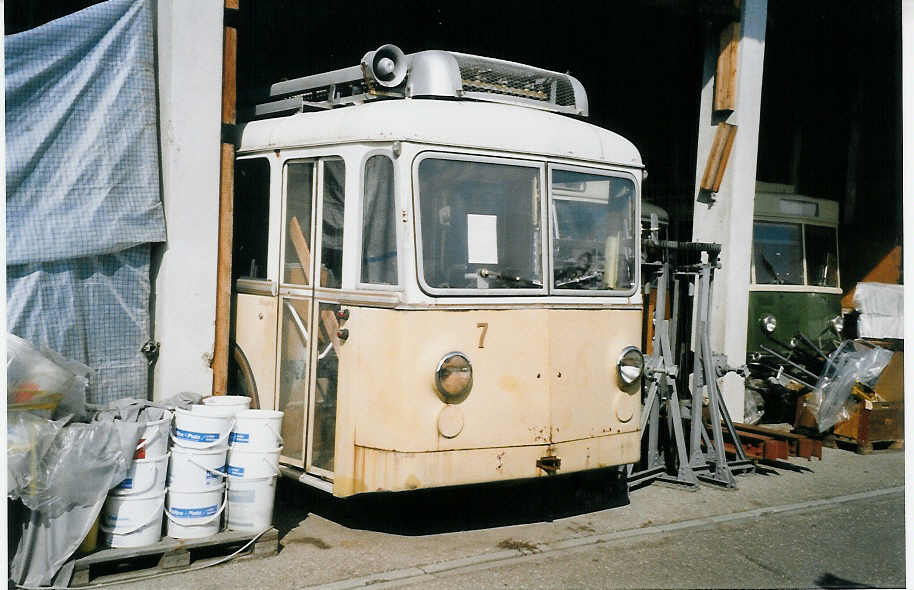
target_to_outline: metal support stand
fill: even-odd
[[[716,379],[732,369],[726,367],[723,355],[714,355],[710,345],[711,282],[720,248],[715,244],[661,242],[663,257],[657,279],[657,300],[653,320],[655,328],[652,351],[645,359],[645,378],[646,391],[640,425],[642,440],[647,436],[644,458],[638,471],[632,464],[628,468],[629,487],[634,488],[655,481],[677,484],[690,489],[696,489],[700,481],[732,488],[736,487],[735,475],[754,471],[754,465],[746,456],[718,387]],[[687,347],[679,341],[678,326],[681,320],[690,318],[693,300],[696,326],[692,358],[693,386],[688,385],[689,373],[674,362],[674,354]],[[702,252],[707,254],[707,261],[680,267],[674,272],[671,259],[675,251]],[[679,391],[690,391],[689,430],[687,448]],[[721,421],[726,425],[733,441],[735,459],[727,460]],[[671,320],[666,319],[666,299],[671,276],[674,282],[674,300]],[[688,317],[682,305],[681,280],[687,281],[692,297],[686,299]],[[662,444],[660,433],[662,410],[666,417],[667,444]],[[703,412],[706,397],[710,422],[710,436],[705,426]]]

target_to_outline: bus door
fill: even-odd
[[[343,217],[345,166],[341,158],[324,158],[313,160],[294,160],[287,163],[284,170],[284,217],[280,301],[281,317],[278,372],[279,394],[277,408],[285,413],[282,424],[283,462],[300,467],[309,473],[328,479],[333,477],[339,342],[336,312],[340,306],[333,292],[341,287],[343,240]]]

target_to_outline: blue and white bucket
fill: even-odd
[[[283,446],[283,440],[280,433],[283,416],[283,411],[255,409],[239,411],[235,416],[236,422],[229,439],[229,444],[233,447],[268,450]]]
[[[282,447],[270,449],[250,449],[238,446],[233,446],[228,449],[226,464],[226,473],[229,479],[240,478],[246,479],[272,477],[279,474],[278,464]]]
[[[167,536],[181,539],[206,537],[218,533],[220,529],[221,515],[225,507],[224,498],[224,485],[214,489],[205,491],[184,491],[169,489],[166,498]]]
[[[165,489],[169,455],[164,454],[160,456],[143,459],[134,459],[128,471],[125,479],[109,492],[110,495],[119,496],[145,496],[152,495],[156,496]]]
[[[206,397],[201,400],[203,406],[219,412],[225,415],[230,415],[234,416],[237,412],[250,408],[251,398],[246,396],[228,395],[219,395],[217,396],[210,396]],[[200,406],[195,405],[190,408],[193,410],[199,410]]]
[[[175,409],[175,430],[172,436],[173,443],[188,448],[204,449],[225,446],[234,425],[234,414],[228,415],[214,407],[204,406],[193,406],[194,410]]]
[[[167,482],[168,488],[186,491],[208,491],[222,486],[224,482],[227,447],[217,447],[210,449],[193,449],[181,447],[176,445],[172,449]]]
[[[137,547],[156,543],[161,539],[163,509],[165,498],[165,490],[152,494],[138,496],[109,495],[102,509],[99,527],[102,544],[111,547]]]
[[[226,500],[226,527],[230,530],[250,532],[259,532],[270,527],[272,523],[272,519],[277,479],[276,475],[271,477],[249,479],[229,478],[227,483]]]

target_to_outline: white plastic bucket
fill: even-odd
[[[235,416],[236,422],[229,439],[229,444],[242,448],[270,450],[282,446],[283,442],[280,434],[283,412],[271,410],[254,409],[239,411]]]
[[[171,459],[168,474],[168,488],[183,491],[205,491],[222,487],[224,481],[227,447],[219,447],[211,449],[194,449],[184,448],[176,445],[172,449]]]
[[[249,408],[252,399],[246,396],[224,395],[218,396],[211,396],[201,399],[203,406],[210,408],[217,409],[225,415],[233,415],[239,411],[245,410]],[[192,406],[192,410],[200,406]]]
[[[241,479],[262,478],[274,476],[279,474],[278,463],[282,447],[271,449],[247,449],[236,446],[229,448],[226,463],[226,475],[231,479],[237,478]]]
[[[165,490],[152,495],[134,496],[121,496],[109,495],[103,507],[99,527],[103,544],[112,547],[138,547],[158,542],[161,537],[163,508],[165,497]]]
[[[170,411],[166,410],[163,418],[159,420],[147,422],[138,444],[135,456],[136,459],[143,459],[162,456],[167,452],[168,442],[168,438],[171,428],[171,423],[173,415]]]
[[[206,406],[198,406],[200,410],[193,411],[177,408],[175,414],[175,430],[171,437],[175,444],[188,448],[197,448],[201,449],[225,446],[228,437],[234,425],[234,419],[232,415],[221,415],[217,409]]]
[[[160,456],[143,459],[134,459],[125,479],[109,492],[111,495],[122,496],[146,496],[157,495],[164,490],[165,486],[169,455],[165,454]]]
[[[165,514],[168,520],[167,529],[167,536],[174,538],[197,538],[209,536],[218,533],[220,529],[221,514],[225,507],[224,498],[224,485],[211,490],[193,492],[168,489]]]
[[[226,527],[231,530],[251,532],[259,532],[271,526],[276,488],[277,476],[272,476],[267,478],[247,479],[229,479],[226,494]]]

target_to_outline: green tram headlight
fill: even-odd
[[[439,361],[435,373],[435,381],[437,389],[443,401],[449,404],[458,404],[465,400],[472,388],[473,382],[473,373],[471,364],[467,356],[460,352],[450,352]]]
[[[617,363],[619,375],[622,380],[625,384],[632,384],[642,376],[644,368],[644,360],[642,352],[636,347],[632,346],[628,346],[621,353]]]
[[[844,319],[842,314],[839,314],[830,320],[830,326],[832,330],[835,334],[839,336],[842,334],[844,327]]]

